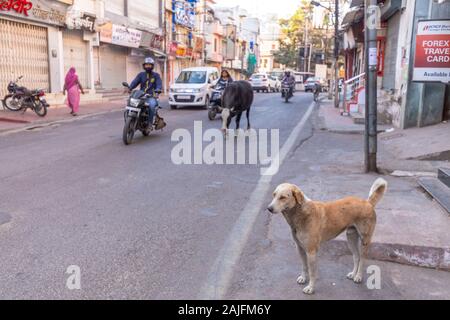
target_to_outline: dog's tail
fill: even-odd
[[[378,178],[374,183],[370,191],[368,200],[372,205],[374,208],[382,198],[387,190],[388,182],[381,178]]]

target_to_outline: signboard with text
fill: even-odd
[[[40,0],[0,0],[0,15],[5,15],[29,20],[41,23],[44,23],[53,25],[64,26],[66,21],[67,5],[60,1]]]
[[[121,46],[135,48],[139,48],[141,41],[142,36],[142,32],[138,30],[130,28],[127,28],[123,26],[108,23],[98,28],[100,32],[100,41],[106,43],[110,43]]]
[[[414,66],[413,81],[420,82],[442,82],[446,83],[450,82],[450,20],[427,20],[425,21],[419,21],[416,39],[416,52]]]

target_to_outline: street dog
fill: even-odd
[[[302,261],[302,273],[297,280],[298,285],[303,285],[310,281],[303,291],[306,294],[314,294],[317,277],[317,254],[321,244],[335,238],[346,230],[348,246],[353,256],[354,266],[352,271],[346,277],[356,283],[362,283],[363,266],[376,225],[376,216],[375,207],[384,195],[387,189],[387,182],[381,178],[376,180],[371,189],[367,200],[354,197],[350,197],[335,201],[325,203],[311,200],[296,186],[292,184],[283,184],[277,187],[273,194],[273,200],[267,209],[273,214],[282,213],[290,227]]]

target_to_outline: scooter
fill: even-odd
[[[212,94],[208,108],[208,117],[210,121],[215,120],[216,116],[222,112],[221,102],[223,93],[226,87],[225,85],[221,84],[217,84],[214,88],[212,92]]]

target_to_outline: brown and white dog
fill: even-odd
[[[297,284],[306,284],[309,279],[308,285],[302,290],[306,294],[314,294],[317,275],[317,254],[321,243],[334,239],[346,230],[348,245],[353,255],[354,269],[346,277],[356,283],[362,283],[363,265],[376,225],[376,216],[375,207],[382,198],[387,189],[387,182],[380,178],[373,185],[367,200],[351,197],[332,202],[323,203],[310,200],[298,187],[292,184],[283,184],[277,187],[273,194],[273,200],[267,209],[274,214],[282,213],[291,228],[292,234],[297,246],[302,262],[302,273],[297,280]]]

